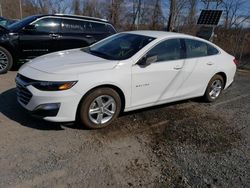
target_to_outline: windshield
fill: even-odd
[[[16,31],[21,29],[30,23],[34,21],[37,17],[38,16],[31,16],[27,17],[14,23],[7,26],[8,29],[12,31]]]
[[[132,34],[126,33],[122,33],[113,36],[109,38],[91,46],[90,48],[84,49],[83,50],[88,53],[110,60],[123,60],[127,59],[131,57],[135,54],[141,49],[155,39],[155,38],[147,36]]]

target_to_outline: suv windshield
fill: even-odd
[[[155,39],[155,38],[147,36],[132,34],[126,33],[122,33],[113,36],[98,43],[93,45],[89,48],[83,50],[88,53],[110,60],[123,60],[127,59],[131,57],[135,54],[141,49]]]
[[[21,29],[30,23],[37,19],[37,16],[30,16],[28,17],[27,17],[12,24],[7,26],[8,29],[12,31],[16,31]]]

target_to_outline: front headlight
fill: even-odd
[[[43,91],[60,91],[67,90],[73,87],[77,82],[77,81],[58,82],[51,82],[43,81],[39,81],[37,82],[31,84],[31,85],[36,88]]]

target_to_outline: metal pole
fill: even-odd
[[[2,4],[0,0],[0,16],[2,17],[3,16],[2,9]]]
[[[19,0],[20,10],[20,17],[22,20],[23,15],[22,14],[22,0]]]

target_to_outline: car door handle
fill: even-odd
[[[87,35],[84,37],[89,38],[93,38],[93,36],[91,35]]]
[[[177,65],[173,68],[176,70],[178,70],[182,69],[182,66]]]
[[[210,66],[213,65],[215,64],[212,62],[209,62],[206,64]]]
[[[61,36],[57,34],[50,34],[50,36],[52,39],[56,39],[61,38]]]

